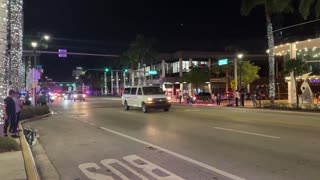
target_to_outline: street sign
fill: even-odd
[[[150,75],[157,75],[157,71],[153,70],[151,70],[147,73]]]
[[[232,89],[234,89],[236,86],[235,80],[232,80],[230,83]]]
[[[228,64],[228,59],[222,59],[218,61],[218,65],[221,66],[219,65],[224,65]]]
[[[67,57],[67,49],[60,49],[58,50],[59,54],[59,57],[63,57],[63,58]]]

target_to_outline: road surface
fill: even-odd
[[[188,179],[192,180],[203,179],[247,179],[270,180],[319,179],[320,175],[320,123],[319,114],[267,110],[244,108],[186,105],[173,105],[169,112],[155,111],[145,114],[139,109],[123,110],[119,98],[90,98],[84,102],[59,101],[50,106],[54,114],[48,118],[26,123],[25,126],[37,129],[40,136],[39,141],[62,180],[105,179]]]

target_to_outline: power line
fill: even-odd
[[[310,21],[297,24],[289,26],[275,30],[272,32],[274,33],[282,30],[291,28],[296,27],[298,26],[307,24],[312,23],[318,21],[320,21],[320,19],[318,19]]]

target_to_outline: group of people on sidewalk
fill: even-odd
[[[252,102],[252,106],[255,108],[257,107],[261,107],[261,102],[264,97],[264,94],[260,91],[258,91],[254,92],[254,91],[250,93],[250,98]],[[243,107],[245,106],[244,101],[245,103],[245,98],[246,94],[245,91],[240,91],[240,93],[237,89],[235,92],[235,106],[237,107],[239,106]]]
[[[245,106],[245,102],[246,96],[247,94],[250,96],[247,96],[249,98],[252,100],[252,107],[256,108],[257,107],[261,107],[261,102],[264,97],[264,95],[261,91],[257,90],[258,91],[252,91],[249,95],[246,91],[242,90],[236,90],[234,94],[232,93],[229,94],[227,98],[228,102],[227,106],[233,106],[234,100],[235,102],[235,106],[238,107],[243,107]],[[216,103],[219,107],[222,101],[222,97],[220,93],[219,92],[216,96],[213,92],[211,95],[211,97],[212,103]],[[181,91],[178,92],[179,103],[181,104],[183,96],[183,92]]]
[[[11,136],[15,138],[19,138],[20,136],[18,135],[21,130],[20,128],[19,130],[19,123],[20,119],[21,111],[23,104],[20,99],[21,97],[21,93],[19,92],[15,92],[14,90],[10,90],[9,92],[9,96],[4,100],[4,122],[5,120],[4,127],[4,136],[8,136],[8,129],[12,134]]]

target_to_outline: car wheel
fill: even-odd
[[[85,99],[82,100],[85,101]]]
[[[167,112],[169,111],[169,108],[164,108],[164,111]]]
[[[124,105],[124,109],[127,110],[131,109],[130,108],[127,103],[127,101],[125,101]]]
[[[75,102],[77,100],[74,99],[73,101]]]
[[[146,107],[145,103],[142,103],[142,109],[143,113],[147,113],[148,111],[147,107]]]

